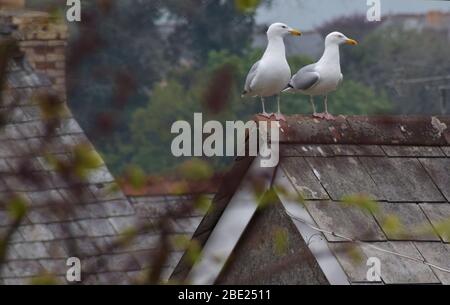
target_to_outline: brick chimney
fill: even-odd
[[[52,86],[63,101],[67,101],[66,92],[66,73],[65,71],[66,49],[68,34],[68,29],[66,24],[61,22],[55,22],[48,13],[21,9],[6,10],[0,10],[0,24],[11,26],[13,30],[13,35],[18,41],[19,47],[25,53],[26,58],[35,70],[48,76],[53,84]],[[23,0],[0,0],[2,4],[6,1],[16,8],[23,7]]]
[[[0,9],[11,8],[23,8],[25,4],[25,0],[0,0]]]

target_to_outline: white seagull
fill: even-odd
[[[301,32],[290,27],[282,23],[274,23],[269,28],[267,32],[268,44],[265,53],[261,59],[253,65],[247,76],[244,89],[243,96],[261,97],[263,111],[262,115],[268,118],[272,116],[265,111],[265,98],[272,96],[277,95],[278,108],[278,112],[276,116],[277,120],[285,120],[280,109],[280,92],[285,89],[291,77],[291,70],[286,58],[285,50],[284,37],[288,35],[300,36]]]
[[[322,118],[329,120],[335,119],[334,117],[328,113],[328,94],[336,90],[343,80],[343,75],[341,72],[339,46],[343,44],[355,45],[359,44],[356,41],[347,37],[343,34],[339,32],[333,32],[328,35],[325,40],[325,50],[323,55],[320,60],[316,63],[308,65],[300,69],[292,78],[288,86],[284,91],[285,92],[302,93],[310,96],[310,101],[312,105],[315,117]],[[314,102],[314,97],[319,95],[324,96],[324,105],[325,113],[316,113],[316,110]]]

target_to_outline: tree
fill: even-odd
[[[439,113],[439,97],[433,92],[439,84],[413,83],[409,86],[402,84],[402,81],[413,78],[427,78],[435,76],[447,76],[450,68],[447,51],[450,47],[450,41],[439,32],[425,30],[421,32],[414,30],[404,30],[397,27],[382,27],[369,34],[363,39],[358,47],[347,51],[347,55],[344,59],[344,66],[348,72],[345,75],[358,80],[371,87],[377,92],[386,91],[390,99],[395,101],[395,112],[404,114],[419,113]]]

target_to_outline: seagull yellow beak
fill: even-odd
[[[301,36],[302,34],[299,30],[293,29],[292,28],[289,32],[291,35],[296,36]]]
[[[353,45],[358,45],[358,42],[355,40],[351,39],[347,39],[346,42],[346,44]]]

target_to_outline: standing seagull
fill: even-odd
[[[292,78],[288,86],[284,92],[302,93],[310,96],[310,101],[312,105],[315,117],[322,118],[333,121],[334,117],[328,113],[328,107],[327,103],[328,99],[328,94],[336,90],[343,80],[343,76],[341,72],[339,46],[343,44],[357,45],[358,44],[355,40],[350,39],[340,32],[333,32],[328,35],[325,40],[325,50],[321,59],[316,63],[308,65],[300,69]],[[316,113],[316,109],[314,103],[314,96],[318,95],[321,95],[325,97],[324,102],[325,113]]]
[[[268,45],[262,58],[253,65],[246,79],[244,91],[242,96],[257,96],[261,98],[263,111],[262,115],[268,118],[272,117],[265,110],[265,98],[272,96],[277,95],[278,108],[278,112],[276,116],[277,120],[285,120],[280,109],[280,92],[285,89],[291,77],[291,70],[286,58],[285,50],[284,37],[290,34],[296,36],[300,36],[301,32],[281,23],[274,23],[269,28],[267,32],[268,41]]]

